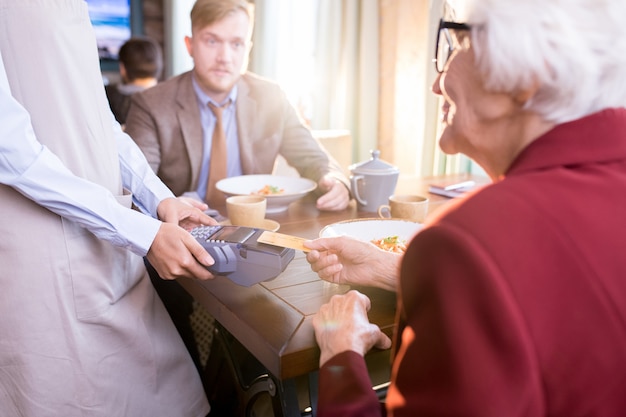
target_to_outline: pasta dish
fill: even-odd
[[[389,236],[384,238],[371,240],[371,244],[372,243],[381,249],[389,252],[398,253],[404,253],[406,249],[406,242],[397,236]]]
[[[266,184],[263,188],[253,193],[253,194],[262,195],[278,195],[284,193],[284,189],[281,188],[277,186],[267,185]]]

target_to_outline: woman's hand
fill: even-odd
[[[311,265],[311,269],[318,274],[321,279],[338,284],[361,285],[376,287],[391,291],[396,291],[396,286],[399,274],[402,255],[384,251],[369,242],[364,242],[348,236],[321,238],[304,242],[305,246],[312,250],[307,253],[306,259]]]
[[[382,332],[378,326],[370,323],[367,314],[371,306],[369,298],[357,291],[352,290],[343,295],[334,295],[327,304],[323,305],[313,319],[312,323],[315,331],[316,339],[321,351],[320,366],[337,354],[350,350],[354,351],[363,356],[373,347],[387,349],[391,347],[391,339]]]

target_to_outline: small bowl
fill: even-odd
[[[286,210],[291,203],[296,201],[315,189],[317,185],[314,181],[305,178],[284,176],[266,175],[261,174],[259,175],[245,175],[227,178],[217,181],[216,188],[228,196],[258,194],[260,190],[267,186],[275,187],[283,191],[278,194],[264,194],[267,201],[266,213],[278,213]]]

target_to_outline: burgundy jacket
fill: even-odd
[[[586,416],[624,416],[626,412],[626,109],[609,109],[557,127],[529,145],[514,162],[504,179],[450,206],[411,242],[402,265],[398,296],[398,333],[394,341],[395,357],[386,405],[387,414],[395,416],[565,417]],[[364,360],[354,352],[339,354],[324,365],[320,372],[319,416],[376,416],[384,413],[370,387]]]

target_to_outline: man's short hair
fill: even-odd
[[[192,30],[199,28],[203,28],[221,20],[231,13],[240,10],[246,13],[252,24],[254,19],[254,5],[246,0],[197,0],[194,5],[190,13]]]
[[[146,37],[133,37],[124,43],[119,51],[119,61],[124,65],[128,81],[132,81],[136,79],[153,77],[158,79],[161,75],[163,64],[163,60],[161,46],[153,39]]]

